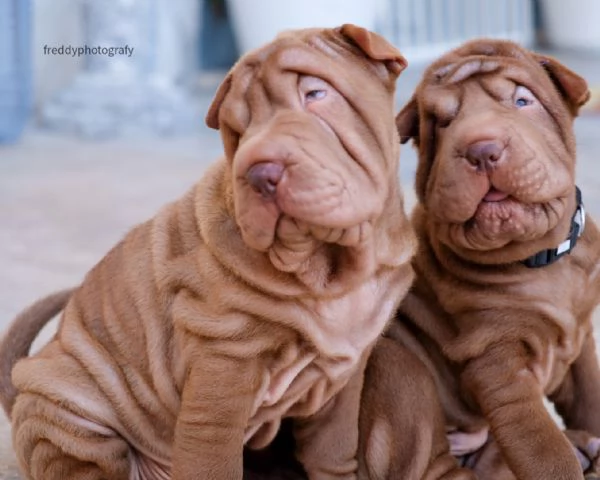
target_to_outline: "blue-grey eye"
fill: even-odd
[[[305,95],[305,99],[310,102],[320,100],[326,97],[327,93],[325,90],[314,89],[316,90],[311,90],[306,93]]]
[[[519,108],[525,107],[531,104],[531,101],[525,98],[521,97],[515,100],[515,105]]]

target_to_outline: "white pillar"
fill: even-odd
[[[174,58],[181,58],[181,51],[176,50],[185,46],[184,39],[173,39],[173,33],[182,35],[182,29],[175,24],[165,29],[164,22],[176,22],[181,15],[162,15],[169,4],[174,12],[185,3],[189,8],[190,0],[83,0],[84,46],[92,50],[84,58],[84,67],[69,87],[60,92],[42,110],[42,123],[52,129],[77,133],[87,137],[108,137],[120,135],[157,134],[172,134],[191,130],[200,123],[201,113],[195,111],[193,99],[177,83],[177,68],[166,68],[160,58],[170,53]],[[95,52],[96,48],[105,49],[111,47],[128,48],[127,53],[115,52],[113,57]],[[165,35],[165,31],[172,32],[171,36]]]

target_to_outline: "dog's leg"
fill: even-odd
[[[580,355],[571,366],[559,388],[549,397],[554,403],[558,413],[563,417],[567,429],[584,430],[600,437],[600,368],[598,364],[593,336],[589,333],[583,345]]]
[[[310,480],[349,480],[357,478],[358,425],[362,386],[367,353],[365,354],[358,369],[346,385],[329,403],[313,416],[305,419],[300,419],[295,422],[294,434],[296,439],[296,456],[304,468]]]
[[[483,480],[517,480],[514,474],[509,468],[497,444],[491,435],[487,443],[476,452],[467,456],[464,463],[465,466],[472,469],[478,479]]]
[[[507,463],[517,478],[531,480],[575,480],[583,478],[580,465],[568,440],[555,423],[543,403],[543,390],[534,375],[527,366],[528,356],[525,345],[515,342],[507,344],[497,344],[489,347],[484,355],[469,362],[465,368],[462,377],[464,385],[479,405],[490,424],[491,430]]]
[[[188,373],[184,381],[181,398],[181,406],[175,429],[172,464],[173,468],[172,480],[241,480],[243,472],[243,450],[245,433],[262,379],[258,362],[248,358],[239,358],[230,352],[213,349],[211,345],[204,344],[192,338],[188,340],[183,350],[188,354]]]
[[[508,467],[494,439],[490,436],[488,442],[478,451],[465,457],[463,465],[473,470],[478,479],[509,480],[518,480]],[[590,435],[586,432],[580,431],[567,430],[565,433],[573,445],[576,450],[576,454],[581,464],[586,480],[599,480],[600,476],[596,467],[590,459],[589,453],[581,453],[589,450],[592,445],[596,445],[596,453],[599,446],[599,439]]]
[[[559,388],[549,397],[564,421],[567,429],[566,434],[571,442],[581,455],[580,461],[584,470],[600,472],[600,368],[598,363],[593,335],[589,333],[584,343],[580,355],[571,366]]]
[[[571,442],[580,463],[586,479],[600,479],[600,438],[594,436],[586,431],[578,430],[574,430],[566,429],[565,434]]]
[[[14,447],[21,469],[30,480],[129,480],[132,467],[132,453],[126,441],[113,431],[83,418],[38,395],[22,394],[17,397],[12,414]]]
[[[359,477],[374,480],[414,479],[419,480],[466,480],[475,478],[472,473],[459,467],[455,458],[450,455],[445,430],[445,421],[438,399],[435,385],[427,369],[419,359],[408,350],[390,339],[382,338],[377,344],[370,358],[365,374],[360,418]]]

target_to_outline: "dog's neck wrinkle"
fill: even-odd
[[[278,242],[269,252],[270,259],[275,268],[283,272],[294,275],[301,284],[313,295],[330,298],[341,296],[351,291],[365,281],[369,280],[376,271],[374,238],[370,235],[355,246],[344,246],[334,243],[328,243],[314,238],[310,233],[306,233],[306,241],[301,243],[305,248],[299,250],[296,243],[293,249]]]
[[[372,245],[360,252],[346,248],[333,251],[326,249],[322,252],[313,253],[300,263],[298,269],[284,271],[274,265],[268,252],[261,252],[251,248],[244,243],[240,230],[227,204],[227,196],[223,194],[227,187],[227,164],[223,161],[211,167],[212,171],[195,187],[195,201],[193,205],[199,229],[199,235],[211,253],[225,269],[245,283],[258,290],[282,298],[324,297],[329,298],[340,296],[356,287],[375,272],[376,268],[366,260],[374,257],[374,246]],[[353,265],[343,265],[344,256],[352,259]],[[344,282],[335,282],[338,277],[343,278]],[[351,266],[354,272],[349,272]]]
[[[525,242],[512,241],[500,248],[488,251],[476,250],[470,251],[462,248],[458,251],[445,244],[436,238],[437,227],[426,220],[428,216],[427,210],[420,204],[415,210],[415,218],[421,217],[418,221],[417,232],[420,239],[424,239],[431,245],[436,258],[443,258],[449,269],[458,268],[463,268],[475,270],[479,273],[490,272],[497,272],[499,268],[508,271],[515,268],[518,272],[523,266],[523,261],[541,251],[554,248],[567,239],[571,227],[572,213],[561,218],[556,225],[549,229],[542,237]],[[565,212],[574,212],[576,207],[571,201]]]
[[[323,294],[327,290],[332,278],[338,269],[339,261],[338,255],[332,247],[333,246],[317,240],[307,234],[306,241],[302,242],[302,248],[286,246],[278,242],[269,249],[268,254],[270,261],[277,270],[292,275],[311,292]]]
[[[523,279],[523,275],[534,275],[535,269],[529,269],[524,266],[522,261],[529,256],[554,244],[559,239],[565,238],[571,222],[571,216],[567,215],[541,239],[531,242],[526,251],[521,248],[521,252],[505,261],[482,263],[481,257],[471,258],[458,253],[435,238],[434,231],[427,222],[428,215],[426,209],[419,204],[415,209],[413,221],[420,244],[421,252],[415,260],[415,269],[419,272],[426,271],[432,268],[441,275],[447,275],[450,271],[452,277],[464,282],[481,286],[491,286],[499,283],[510,283],[517,279]],[[427,267],[421,263],[428,257],[430,265]],[[497,255],[496,252],[489,255]],[[497,274],[501,271],[502,275]]]
[[[354,228],[360,231],[358,244],[348,246],[318,240],[310,232],[310,226],[301,226],[287,218],[286,228],[280,228],[280,233],[286,232],[290,240],[289,245],[279,239],[269,252],[270,257],[276,268],[285,272],[294,273],[300,282],[314,294],[330,297],[343,295],[371,277],[379,270],[387,268],[395,268],[410,262],[416,248],[416,238],[404,211],[402,196],[395,179],[390,179],[389,194],[385,201],[382,213],[372,221],[366,221]],[[340,237],[357,232],[348,230],[341,233]],[[283,224],[284,220],[280,220],[279,228]],[[338,279],[344,279],[343,285]]]
[[[340,256],[344,253],[336,251],[335,246],[322,243],[317,250],[300,265],[295,273],[299,281],[303,283],[308,289],[316,293],[323,294],[332,288],[330,287],[339,273],[341,261]]]
[[[391,181],[390,193],[384,204],[383,212],[373,221],[368,223],[368,232],[362,242],[358,246],[346,247],[333,244],[325,245],[322,249],[324,258],[321,264],[321,272],[313,262],[318,256],[312,259],[304,265],[299,277],[304,281],[308,280],[307,275],[313,276],[316,272],[321,282],[308,281],[307,285],[318,285],[322,291],[330,295],[340,295],[354,288],[377,272],[387,269],[397,268],[411,262],[416,250],[416,237],[409,221],[404,211],[402,196],[395,181]],[[338,282],[337,278],[344,278],[344,286]]]
[[[235,220],[230,184],[229,164],[223,159],[211,167],[211,171],[196,185],[194,207],[200,236],[213,256],[232,274],[254,288],[282,298],[316,296],[327,298],[338,297],[356,288],[379,271],[395,268],[410,262],[416,248],[416,239],[403,210],[402,198],[397,186],[390,187],[390,194],[386,200],[383,212],[372,224],[371,231],[362,240],[360,245],[348,247],[332,244],[326,244],[318,240],[308,243],[306,251],[295,252],[296,258],[304,256],[302,261],[297,262],[297,268],[277,268],[270,257],[270,252],[261,252],[251,248],[243,242],[240,230]]]
[[[267,254],[251,248],[244,243],[240,230],[235,220],[231,203],[224,194],[227,190],[228,177],[226,160],[222,160],[211,166],[209,171],[195,187],[195,201],[193,206],[199,230],[198,234],[214,258],[229,272],[252,288],[283,298],[300,297],[307,294],[306,289],[292,274],[283,272],[275,268],[269,259]]]

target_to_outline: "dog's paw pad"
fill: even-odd
[[[596,437],[593,437],[588,443],[586,449],[586,451],[592,458],[597,459],[600,454],[600,438]]]
[[[591,466],[592,468],[592,462],[588,456],[583,452],[577,448],[574,448],[575,455],[576,455],[579,462],[582,468],[582,471],[585,472],[590,469]]]

